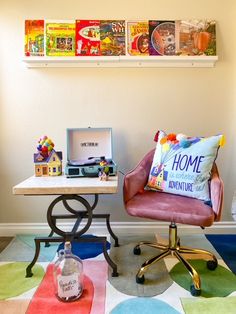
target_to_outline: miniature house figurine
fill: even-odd
[[[53,149],[54,145],[52,141],[46,136],[44,136],[39,140],[39,144],[37,148],[38,152],[34,154],[35,174],[35,176],[56,176],[61,175],[62,171],[62,152],[60,151],[56,151]]]

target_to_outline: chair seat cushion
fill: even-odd
[[[167,193],[157,193],[153,191],[144,191],[137,194],[130,200],[126,203],[126,207],[127,211],[130,215],[140,217],[163,221],[166,221],[194,225],[205,227],[211,226],[214,221],[214,213],[212,208],[204,203],[203,201],[189,197],[176,195]]]

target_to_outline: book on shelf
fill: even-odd
[[[125,33],[125,20],[101,20],[100,23],[100,39],[101,55],[106,56],[117,56],[124,55],[126,54]]]
[[[98,20],[76,20],[76,56],[98,56],[101,54],[100,51],[100,21]]]
[[[25,20],[25,55],[28,56],[44,56],[44,20]]]
[[[128,54],[132,56],[143,55],[149,55],[149,25],[148,21],[128,21],[127,24],[127,50]]]
[[[49,56],[75,56],[75,21],[46,21],[46,55]]]
[[[216,22],[213,20],[181,20],[176,22],[176,55],[185,55],[189,56],[198,55],[203,55],[216,56]]]
[[[175,21],[165,21],[153,20],[149,20],[149,54],[152,55],[164,55],[168,56],[175,55]]]

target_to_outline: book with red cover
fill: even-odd
[[[76,56],[97,56],[101,55],[100,48],[100,21],[98,20],[76,20]]]

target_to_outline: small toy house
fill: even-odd
[[[34,154],[35,172],[35,176],[56,176],[61,175],[62,171],[62,153],[61,151],[57,151],[57,152],[53,149],[49,154],[45,156],[40,152]]]

